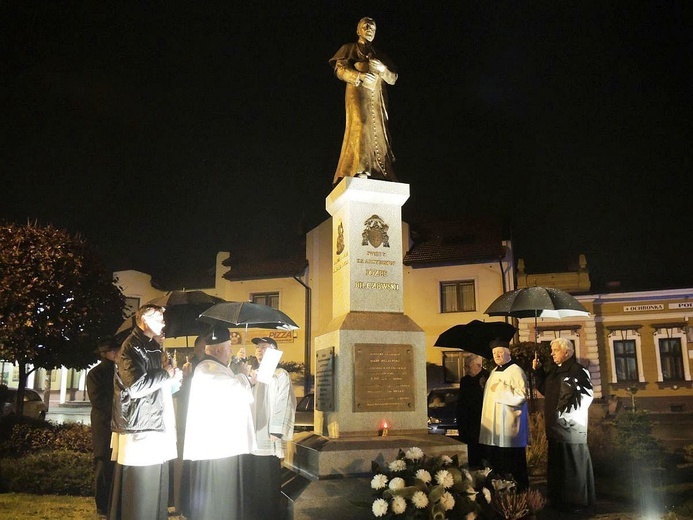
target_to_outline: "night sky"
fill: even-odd
[[[0,129],[0,220],[47,222],[83,235],[100,250],[112,269],[142,269],[166,285],[213,266],[216,252],[251,245],[283,248],[329,216],[324,208],[339,154],[344,128],[343,83],[335,78],[327,61],[343,43],[354,41],[357,20],[368,14],[378,23],[375,44],[396,63],[400,78],[389,90],[390,120],[398,179],[411,185],[411,197],[403,209],[409,223],[436,218],[500,217],[529,272],[576,267],[578,253],[586,253],[596,291],[611,279],[635,289],[693,286],[691,184],[693,136],[691,96],[691,9],[686,1],[650,2],[515,2],[332,2],[328,1],[250,2],[242,9],[236,1],[172,2],[1,2],[0,7],[0,95],[2,110]]]

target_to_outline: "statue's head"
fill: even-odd
[[[358,21],[357,28],[357,34],[360,40],[371,42],[374,40],[376,31],[376,24],[375,20],[369,17],[365,17]]]

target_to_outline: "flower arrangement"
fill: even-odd
[[[495,478],[491,468],[471,470],[460,465],[457,457],[441,456],[427,457],[420,448],[414,447],[406,451],[400,450],[396,459],[382,466],[375,462],[372,463],[373,477],[370,484],[376,495],[371,507],[374,517],[405,520],[428,519],[435,520],[472,519],[518,519],[534,513],[544,505],[543,498],[537,491],[518,492],[514,481]]]

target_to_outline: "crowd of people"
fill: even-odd
[[[490,466],[498,475],[514,480],[519,491],[530,486],[526,458],[526,448],[530,441],[528,414],[529,383],[525,371],[512,360],[508,342],[494,339],[490,346],[495,367],[490,373],[483,368],[483,359],[476,354],[465,357],[465,375],[460,382],[460,392],[457,407],[457,420],[460,440],[467,444],[470,467]],[[595,505],[595,489],[592,465],[587,440],[588,409],[593,399],[593,391],[589,371],[576,361],[573,343],[563,338],[557,338],[551,342],[552,363],[544,367],[536,355],[532,363],[532,371],[537,389],[544,397],[545,417],[548,451],[547,492],[550,506],[556,510],[589,513]]]
[[[196,338],[193,358],[178,369],[163,347],[164,307],[148,304],[137,310],[134,329],[121,345],[112,338],[100,340],[97,351],[103,359],[87,376],[87,391],[92,404],[91,416],[95,475],[94,489],[97,512],[110,520],[167,520],[170,505],[192,520],[263,520],[281,517],[281,467],[286,441],[292,438],[296,401],[288,372],[280,368],[261,382],[257,370],[247,363],[244,345],[234,356],[229,328],[213,327],[206,336]],[[475,354],[465,357],[466,375],[461,379],[457,413],[460,440],[467,443],[470,467],[490,466],[498,474],[513,479],[520,491],[530,486],[525,452],[529,441],[528,403],[529,385],[526,373],[512,358],[508,341],[493,340],[489,346],[495,366],[490,372],[483,368],[483,359]],[[544,368],[536,355],[531,367],[537,390],[544,395],[548,457],[547,491],[550,504],[559,509],[593,508],[595,501],[594,479],[587,441],[588,409],[594,397],[589,371],[577,362],[572,342],[560,337],[550,343],[553,362]],[[256,361],[261,364],[268,350],[279,348],[272,337],[254,338]]]
[[[260,382],[257,369],[246,362],[244,348],[234,357],[229,329],[215,327],[205,336],[196,339],[194,357],[178,369],[163,347],[164,307],[148,304],[137,310],[134,329],[120,346],[110,337],[99,342],[100,363],[88,373],[87,388],[92,405],[92,431],[95,473],[95,499],[98,514],[112,520],[166,520],[171,505],[190,520],[256,520],[281,517],[281,460],[284,456],[284,444],[292,437],[296,400],[288,373],[280,367]],[[272,337],[253,338],[256,347],[255,356],[260,364],[267,349],[278,349]]]

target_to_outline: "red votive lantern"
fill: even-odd
[[[388,433],[390,425],[388,421],[384,419],[383,419],[380,424],[379,429],[379,435],[384,437],[388,435]]]

